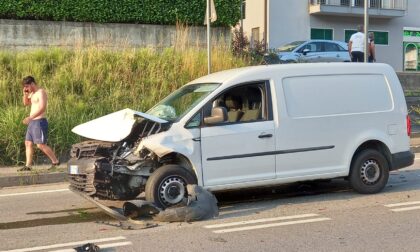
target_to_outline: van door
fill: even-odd
[[[255,181],[275,178],[275,157],[274,152],[275,148],[274,123],[272,118],[271,97],[267,95],[269,86],[264,82],[263,83],[249,84],[230,89],[223,93],[206,106],[208,107],[203,110],[203,114],[209,116],[212,108],[217,107],[223,107],[227,112],[227,120],[217,125],[204,125],[201,129],[201,138],[203,177],[204,186],[212,186]]]

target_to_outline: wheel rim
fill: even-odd
[[[183,178],[176,176],[170,176],[172,177],[168,177],[163,180],[159,187],[159,197],[161,202],[165,205],[171,205],[179,203],[184,197],[185,195],[185,188],[186,184]]]
[[[378,182],[380,175],[380,167],[379,163],[375,160],[369,159],[364,162],[361,168],[361,178],[364,183],[368,185],[371,185],[376,183],[377,182]]]

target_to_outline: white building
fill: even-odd
[[[364,0],[244,0],[244,17],[242,21],[245,34],[251,40],[263,40],[267,42],[268,48],[276,48],[282,45],[293,41],[313,39],[333,39],[347,42],[352,33],[355,32],[357,26],[364,23]],[[376,54],[377,62],[387,63],[394,67],[396,71],[420,71],[420,0],[369,0],[369,31],[375,32]]]

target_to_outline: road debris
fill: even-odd
[[[78,252],[99,252],[100,250],[100,249],[96,244],[92,243],[89,243],[85,244],[79,247],[73,248]]]
[[[182,200],[182,202],[164,210],[156,206],[154,203],[142,200],[133,200],[125,202],[122,209],[120,208],[113,208],[106,206],[97,200],[76,190],[72,190],[77,194],[93,203],[110,216],[120,221],[120,227],[124,229],[143,229],[158,226],[154,223],[150,223],[146,220],[140,220],[140,218],[151,218],[155,221],[164,222],[189,222],[203,220],[217,217],[219,214],[216,197],[211,193],[202,187],[195,184],[188,184],[187,187],[188,197]]]
[[[217,205],[217,200],[213,194],[209,192],[204,188],[197,185],[187,185],[188,196],[188,200],[186,206],[175,207],[169,208],[161,212],[153,217],[154,220],[164,222],[187,222],[203,220],[212,218],[217,217],[219,213]]]
[[[187,185],[188,197],[179,204],[163,210],[155,206],[153,203],[141,200],[127,201],[129,202],[124,203],[123,212],[125,216],[131,218],[152,217],[154,221],[165,222],[190,222],[213,218],[218,216],[217,200],[215,196],[202,187],[195,185],[191,185]]]

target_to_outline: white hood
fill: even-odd
[[[109,114],[87,122],[82,124],[78,125],[72,129],[72,132],[84,137],[91,139],[103,141],[113,142],[117,142],[122,140],[128,136],[131,132],[133,125],[135,122],[135,117],[139,116],[158,123],[168,123],[166,121],[154,116],[126,108],[122,110]]]

